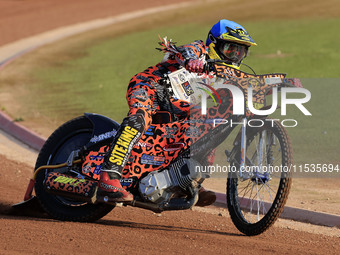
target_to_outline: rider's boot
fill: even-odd
[[[212,204],[216,201],[216,196],[215,192],[206,190],[202,187],[201,187],[199,191],[199,197],[197,202],[196,205],[197,206],[203,207],[208,206]]]
[[[144,118],[140,114],[136,114],[128,117],[124,119],[118,131],[105,159],[104,167],[101,171],[98,190],[98,196],[107,196],[110,202],[124,202],[133,200],[133,195],[131,194],[122,187],[120,181],[123,169],[127,161],[131,151],[134,145],[139,139],[144,131]]]
[[[107,196],[111,202],[123,202],[132,201],[133,199],[133,195],[124,189],[121,185],[120,180],[120,176],[118,175],[113,175],[108,172],[104,170],[102,170],[100,176],[99,185],[97,194],[100,196]]]

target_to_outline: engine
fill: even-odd
[[[190,187],[191,188],[196,189],[205,178],[209,178],[209,174],[196,170],[201,169],[200,164],[193,159],[181,158],[172,164],[169,169],[163,169],[158,171],[152,172],[145,177],[141,180],[139,186],[139,190],[143,198],[147,201],[158,204],[163,203],[169,202],[174,196],[179,195],[185,195]]]

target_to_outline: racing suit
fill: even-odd
[[[167,88],[162,83],[165,77],[165,75],[184,67],[189,71],[199,73],[203,72],[205,61],[207,54],[203,41],[196,41],[183,46],[175,47],[176,52],[167,52],[161,62],[154,66],[148,68],[144,71],[137,74],[130,80],[127,92],[127,100],[130,109],[127,116],[123,121],[109,150],[105,162],[104,168],[101,173],[100,187],[101,191],[116,201],[131,201],[134,197],[122,188],[119,182],[123,169],[129,158],[132,149],[142,135],[148,128],[152,121],[152,116],[159,111],[167,111],[177,120],[183,119],[189,116],[190,112],[190,103],[169,96]],[[216,199],[215,193],[203,189],[203,186],[199,191],[199,199],[196,205],[201,206],[205,206],[213,203]]]
[[[129,83],[127,94],[127,99],[129,107],[128,117],[124,119],[117,136],[110,149],[109,157],[107,161],[107,166],[112,172],[120,175],[127,161],[133,147],[138,141],[141,136],[148,128],[152,121],[152,116],[159,111],[167,111],[178,120],[185,118],[190,114],[190,106],[188,102],[173,98],[168,96],[167,89],[161,84],[166,74],[176,71],[182,67],[186,67],[189,60],[194,59],[205,59],[207,54],[203,41],[196,41],[192,43],[182,46],[176,47],[179,53],[171,54],[167,53],[162,61],[156,65],[148,68],[144,71],[133,76]],[[120,146],[125,143],[124,149]],[[124,139],[121,139],[122,134]]]

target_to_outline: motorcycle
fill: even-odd
[[[197,203],[199,190],[203,181],[210,176],[207,158],[231,134],[235,127],[242,126],[235,137],[232,150],[225,150],[228,166],[226,194],[227,207],[232,221],[241,232],[247,235],[257,235],[262,233],[272,225],[282,212],[289,193],[291,182],[291,175],[289,171],[274,172],[275,166],[288,167],[292,164],[292,151],[290,139],[285,129],[279,121],[256,115],[250,109],[256,108],[262,110],[269,109],[266,105],[266,94],[281,88],[299,86],[296,79],[287,79],[284,74],[275,74],[259,75],[246,73],[229,67],[218,61],[209,60],[214,71],[200,76],[190,73],[183,69],[167,76],[162,80],[163,84],[173,96],[178,95],[178,90],[184,89],[184,96],[192,99],[193,103],[189,117],[181,120],[171,120],[171,115],[167,112],[160,112],[155,115],[152,123],[135,146],[123,171],[121,182],[122,186],[134,195],[134,200],[122,205],[143,208],[159,213],[169,210],[184,210],[192,208]],[[30,182],[24,200],[28,201],[33,198],[32,194],[33,188],[42,208],[54,219],[69,221],[96,221],[110,212],[117,205],[109,201],[108,197],[97,195],[100,170],[109,147],[120,125],[112,119],[96,114],[86,113],[82,116],[68,121],[53,132],[42,148],[37,159],[33,177]],[[233,100],[236,94],[235,89],[242,92],[244,97],[242,102]],[[259,121],[260,125],[244,125],[253,120]],[[242,114],[236,114],[236,105],[244,109]],[[210,99],[210,105],[204,108]]]

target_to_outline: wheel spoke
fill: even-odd
[[[267,126],[263,128],[254,129],[254,131],[247,139],[247,146],[245,158],[246,166],[249,170],[247,178],[248,182],[243,179],[236,179],[235,183],[239,185],[236,198],[243,202],[236,203],[239,207],[239,213],[241,217],[236,219],[244,219],[250,229],[256,223],[260,222],[269,213],[276,214],[280,213],[279,207],[283,205],[278,199],[282,199],[282,196],[277,198],[276,195],[279,192],[288,192],[289,188],[280,181],[284,176],[281,172],[281,166],[286,165],[291,159],[286,157],[290,155],[290,148],[287,144],[287,137],[282,132],[283,126],[279,127],[280,124],[275,124],[274,128]],[[269,210],[273,204],[281,205],[272,210]]]

